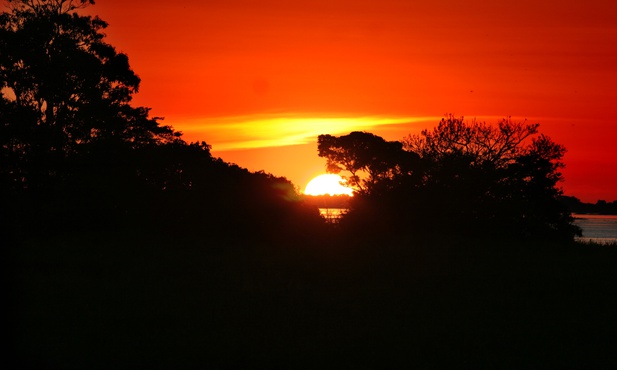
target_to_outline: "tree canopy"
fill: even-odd
[[[474,119],[466,122],[463,117],[456,117],[452,115],[448,115],[439,122],[438,126],[431,131],[427,129],[423,130],[420,135],[410,135],[403,140],[405,149],[416,153],[423,157],[438,160],[450,155],[458,155],[467,157],[476,165],[481,165],[489,163],[496,167],[503,167],[513,162],[525,150],[524,143],[528,138],[538,133],[539,124],[531,124],[514,122],[509,118],[502,119],[495,125],[491,125],[484,122],[479,122]],[[560,146],[559,150],[563,150]]]
[[[410,135],[401,142],[388,142],[373,134],[356,132],[338,137],[322,134],[318,140],[319,155],[327,158],[328,170],[335,172],[346,170],[351,174],[350,183],[358,185],[359,193],[352,201],[352,208],[346,220],[357,230],[359,221],[363,229],[373,226],[387,229],[420,233],[433,229],[437,232],[480,235],[495,235],[515,237],[541,237],[570,239],[580,231],[572,225],[573,219],[560,200],[562,192],[558,185],[562,178],[560,171],[565,148],[538,131],[539,125],[513,121],[507,118],[493,125],[448,115],[432,130],[424,130],[418,135]],[[360,181],[360,172],[367,174],[364,180]]]
[[[40,1],[9,1],[10,11],[0,14],[0,114],[1,145],[4,176],[18,186],[32,186],[35,178],[56,172],[63,159],[72,153],[83,151],[89,144],[118,142],[135,147],[174,140],[178,135],[169,127],[160,125],[157,118],[149,118],[149,108],[130,106],[132,97],[139,89],[140,79],[130,67],[127,55],[118,52],[104,40],[107,23],[97,17],[80,15],[75,10],[95,2],[91,1]]]
[[[149,108],[131,106],[132,98],[139,91],[140,79],[130,66],[128,57],[106,42],[104,31],[108,24],[99,18],[79,14],[80,9],[95,2],[91,0],[13,0],[8,2],[8,10],[0,14],[0,176],[1,222],[17,232],[27,233],[31,230],[74,230],[78,228],[140,228],[151,231],[193,228],[207,231],[219,237],[252,237],[258,234],[268,238],[299,230],[298,225],[313,225],[320,220],[316,207],[304,207],[289,180],[261,172],[255,173],[212,157],[208,143],[186,143],[178,132],[158,122],[162,119],[149,116]],[[292,225],[278,230],[283,225]]]
[[[355,188],[358,192],[367,194],[375,191],[386,184],[390,185],[398,178],[403,175],[409,175],[413,169],[418,156],[414,153],[402,151],[403,145],[397,141],[387,141],[376,135],[366,132],[354,132],[338,137],[330,135],[318,135],[318,155],[327,159],[327,171],[334,173],[340,173],[345,170],[348,174],[343,174],[349,185]]]

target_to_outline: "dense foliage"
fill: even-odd
[[[75,8],[88,2],[58,1],[10,1],[11,11],[0,14],[0,86],[2,94],[0,102],[2,181],[14,187],[34,187],[47,185],[61,174],[69,157],[86,153],[95,145],[127,145],[133,148],[172,141],[176,135],[171,128],[159,125],[157,119],[148,117],[148,108],[130,106],[132,95],[138,91],[140,79],[129,67],[128,57],[104,41],[106,23],[97,17],[77,15]]]

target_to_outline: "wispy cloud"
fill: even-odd
[[[217,151],[271,147],[303,144],[314,142],[319,134],[344,134],[354,131],[371,130],[388,125],[401,125],[425,122],[437,122],[441,117],[395,117],[373,116],[354,117],[350,116],[314,116],[302,114],[261,114],[255,115],[184,120],[180,123],[174,124],[177,129],[184,132],[187,137],[192,138],[197,136],[202,137]]]

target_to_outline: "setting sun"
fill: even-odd
[[[311,180],[307,185],[305,189],[304,193],[308,195],[315,195],[313,196],[329,194],[330,195],[352,195],[353,189],[350,188],[343,185],[344,182],[340,175],[332,174],[324,174],[316,177]]]

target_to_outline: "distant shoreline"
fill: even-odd
[[[571,213],[576,214],[599,215],[617,215],[617,201],[608,202],[604,200],[598,200],[595,204],[591,203],[585,203],[581,201],[577,198],[572,196],[563,196],[559,198],[566,206]]]

